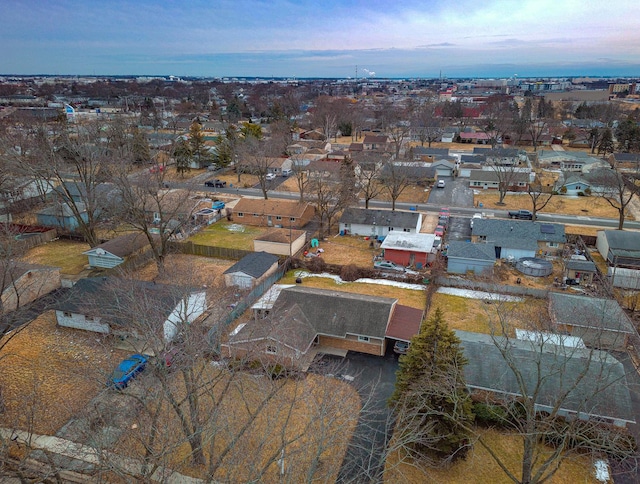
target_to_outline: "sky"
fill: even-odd
[[[636,0],[448,0],[184,0],[0,0],[0,74],[187,76],[218,77],[316,77],[339,78],[491,77],[640,76],[640,3]]]

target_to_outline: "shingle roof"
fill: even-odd
[[[306,287],[296,286],[282,290],[274,306],[274,310],[276,314],[293,306],[298,305],[311,325],[316,329],[317,333],[345,337],[347,333],[379,338],[384,338],[387,327],[396,299]]]
[[[557,403],[558,395],[568,392],[562,403],[561,408],[594,416],[611,418],[634,422],[635,420],[623,365],[606,352],[519,340],[496,337],[495,343],[490,335],[460,331],[456,331],[465,355],[469,362],[464,368],[466,382],[469,387],[497,392],[507,395],[520,395],[521,391],[515,374],[508,364],[514,364],[522,378],[528,394],[533,397],[535,385],[541,384],[536,401],[539,405],[552,406]],[[508,363],[498,347],[506,348],[510,359]]]
[[[615,256],[636,257],[640,258],[640,237],[637,232],[633,232],[620,230],[607,230],[603,231],[608,243],[609,249]]]
[[[130,233],[114,238],[87,251],[83,254],[95,254],[97,249],[101,249],[109,253],[118,257],[123,258],[150,244],[149,243],[148,238],[143,233]]]
[[[567,269],[579,271],[584,272],[596,272],[597,269],[595,265],[592,261],[579,260],[575,260],[571,259],[567,261],[566,260],[565,265]]]
[[[412,337],[418,334],[424,314],[423,310],[397,304],[396,306],[386,332],[386,336],[388,337],[405,341],[409,341]]]
[[[562,243],[566,242],[565,229],[564,225],[538,222],[511,220],[493,219],[476,219],[472,229],[472,236],[485,236],[488,243],[494,243],[496,246],[508,248],[520,248],[537,249],[537,242],[542,241],[547,242]]]
[[[498,182],[500,181],[497,173],[493,169],[489,170],[475,169],[470,169],[470,181],[481,181]],[[529,173],[523,172],[516,172],[510,173],[505,177],[512,183],[525,182],[529,182],[530,178]]]
[[[416,228],[419,220],[420,216],[417,212],[381,210],[364,209],[355,207],[350,207],[345,209],[340,219],[340,223],[345,223],[367,225],[379,225],[392,227],[409,228]]]
[[[565,324],[573,326],[600,329],[625,333],[634,333],[633,325],[618,303],[612,299],[597,298],[589,296],[550,292],[549,297],[551,318],[558,324]]]
[[[276,255],[264,252],[254,252],[247,255],[224,272],[222,274],[229,274],[242,272],[256,278],[258,278],[265,274],[279,259]]]
[[[392,231],[385,238],[381,246],[382,249],[392,249],[426,253],[431,252],[435,239],[435,234],[411,233]]]
[[[301,218],[306,210],[312,209],[308,203],[300,203],[293,201],[250,198],[242,197],[234,207],[234,212],[239,213],[249,213],[262,215],[266,215]]]
[[[450,241],[447,251],[447,257],[452,258],[462,258],[472,260],[496,261],[495,250],[495,246],[492,244],[478,243],[471,243],[459,241]]]

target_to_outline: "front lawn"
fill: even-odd
[[[254,247],[253,240],[267,232],[270,229],[266,227],[256,227],[222,220],[206,227],[187,239],[195,244],[230,248],[253,251]]]
[[[88,262],[88,257],[82,253],[89,250],[90,246],[85,243],[61,239],[58,239],[32,248],[21,258],[26,262],[50,266],[59,267],[62,274],[66,274],[75,275],[81,273]]]
[[[610,205],[607,201],[600,197],[595,196],[585,197],[570,197],[557,195],[552,197],[550,201],[540,213],[551,213],[582,216],[611,218],[618,219],[618,211]],[[482,203],[484,207],[492,209],[509,210],[517,210],[522,209],[531,210],[532,206],[530,197],[526,194],[508,194],[504,200],[505,205],[497,205],[499,198],[499,194],[495,192],[488,193],[482,192],[474,194],[474,205],[477,206]],[[628,214],[626,218],[631,218]]]

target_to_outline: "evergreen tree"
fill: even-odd
[[[414,458],[425,457],[435,463],[439,463],[465,456],[469,437],[469,427],[473,420],[472,403],[465,384],[463,370],[467,362],[460,347],[460,341],[444,320],[442,311],[438,307],[432,317],[423,323],[420,333],[413,338],[407,354],[400,358],[400,367],[398,371],[395,391],[389,402],[396,416],[396,431],[402,433],[397,437],[405,443],[405,447]]]
[[[197,165],[200,169],[210,162],[211,158],[210,154],[205,144],[205,139],[201,124],[196,120],[191,125],[189,131],[189,150],[191,155],[191,159],[196,162]]]
[[[598,145],[598,155],[602,154],[604,158],[609,153],[613,153],[614,149],[614,145],[613,136],[612,132],[610,128],[606,128],[603,132],[600,141]]]
[[[174,158],[176,163],[176,169],[177,173],[183,176],[185,172],[190,171],[190,162],[192,155],[190,147],[188,142],[184,138],[180,137],[174,146],[173,153]]]

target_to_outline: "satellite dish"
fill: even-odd
[[[101,248],[97,248],[96,250],[96,254],[99,255],[105,255],[106,253],[106,251],[105,250]]]

